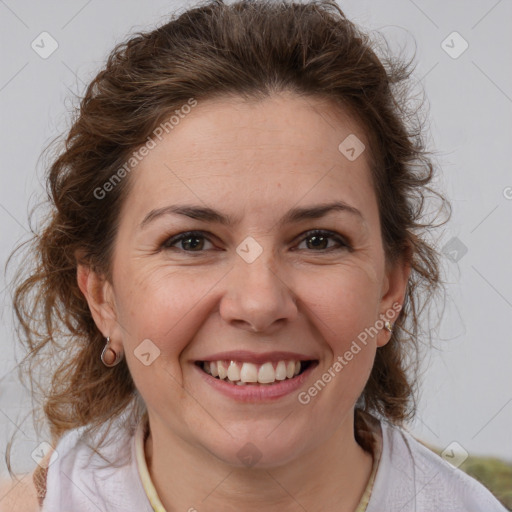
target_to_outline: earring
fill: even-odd
[[[103,364],[107,367],[113,367],[117,365],[121,361],[122,357],[122,353],[117,353],[110,345],[110,337],[106,337],[106,344],[102,352],[101,356],[101,360]],[[107,362],[105,357],[108,353],[108,358],[106,359],[110,362]]]
[[[388,321],[386,321],[384,326],[386,330],[390,333],[394,332],[393,331],[393,327],[392,324]]]

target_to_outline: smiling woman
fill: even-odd
[[[358,511],[408,510],[499,511],[501,506],[484,487],[425,448],[402,427],[414,415],[420,314],[439,286],[438,255],[425,239],[431,225],[422,211],[434,170],[423,149],[421,133],[402,96],[409,73],[406,63],[378,58],[369,39],[348,20],[334,2],[238,2],[229,6],[218,0],[190,10],[152,32],[140,34],[114,49],[105,67],[89,85],[65,147],[47,175],[52,207],[46,226],[33,240],[34,268],[20,270],[14,302],[28,354],[25,362],[34,382],[43,379],[42,405],[54,447],[34,476],[43,512],[69,510],[150,511],[175,510]],[[43,358],[52,362],[46,376],[33,370]],[[175,112],[183,112],[171,130],[162,129]]]

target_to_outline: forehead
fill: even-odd
[[[368,144],[364,133],[358,123],[337,106],[322,99],[301,97],[291,94],[283,94],[256,101],[248,101],[237,97],[202,101],[188,114],[182,116],[170,132],[165,134],[150,152],[133,170],[130,196],[141,216],[144,210],[173,203],[194,201],[228,208],[239,200],[245,209],[252,207],[256,210],[277,207],[282,203],[297,203],[304,199],[317,200],[340,199],[363,206],[373,194],[366,150]],[[347,156],[356,158],[348,158],[343,152],[348,144],[355,150]]]

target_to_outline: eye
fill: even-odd
[[[350,244],[342,237],[333,232],[324,230],[313,230],[308,232],[303,236],[301,244],[306,242],[307,248],[317,252],[337,250],[352,250]],[[211,244],[210,240],[206,237],[204,232],[200,231],[189,231],[174,236],[165,240],[161,247],[164,249],[174,249],[177,243],[182,245],[176,249],[189,253],[195,252],[200,253],[213,247],[205,247],[205,242]],[[334,241],[337,245],[329,247],[329,241]]]
[[[208,239],[203,232],[199,231],[190,231],[188,232],[181,233],[168,239],[162,244],[162,248],[167,249],[173,248],[173,246],[180,242],[182,246],[177,248],[187,252],[201,252],[205,249],[204,245],[205,240],[211,244]]]
[[[313,230],[306,233],[306,236],[301,239],[306,242],[308,248],[313,248],[314,252],[337,250],[351,250],[351,246],[340,236],[332,232],[324,230]],[[339,246],[327,247],[330,240],[335,241]],[[309,240],[311,243],[307,244]]]

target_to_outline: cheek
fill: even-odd
[[[326,385],[328,389],[325,397],[334,409],[342,411],[354,403],[362,392],[372,370],[376,349],[376,341],[378,332],[375,328],[379,303],[379,289],[375,276],[375,270],[370,272],[360,265],[346,265],[336,271],[331,270],[322,277],[318,273],[315,278],[302,281],[300,296],[306,298],[305,304],[309,314],[309,318],[317,331],[317,338],[322,341],[326,350],[330,355],[323,364],[322,373],[319,377]],[[319,391],[315,389],[311,389],[312,395]],[[318,387],[323,388],[321,382]]]
[[[184,388],[184,380],[183,369],[180,363],[180,356],[189,343],[194,339],[205,315],[205,297],[215,284],[214,280],[205,276],[200,279],[195,279],[182,271],[132,273],[130,279],[126,279],[117,291],[121,298],[118,305],[119,321],[122,325],[124,349],[129,370],[135,384],[147,405],[156,410],[161,406],[161,399],[165,396],[166,402],[176,410],[183,407],[187,402],[188,397]]]
[[[307,308],[312,314],[310,318],[316,325],[322,334],[321,338],[325,339],[335,352],[345,351],[345,346],[367,328],[373,325],[377,317],[380,300],[378,281],[374,268],[369,272],[361,265],[344,264],[337,267],[318,271],[302,278],[297,287],[298,296],[302,298]]]
[[[152,271],[147,269],[143,272],[133,272],[131,278],[125,280],[118,293],[123,298],[118,306],[119,320],[123,324],[125,335],[124,344],[133,351],[144,340],[149,339],[159,349],[161,361],[174,365],[180,353],[194,337],[198,328],[198,316],[202,302],[215,284],[215,279],[210,275],[193,276],[183,269],[168,271]]]

